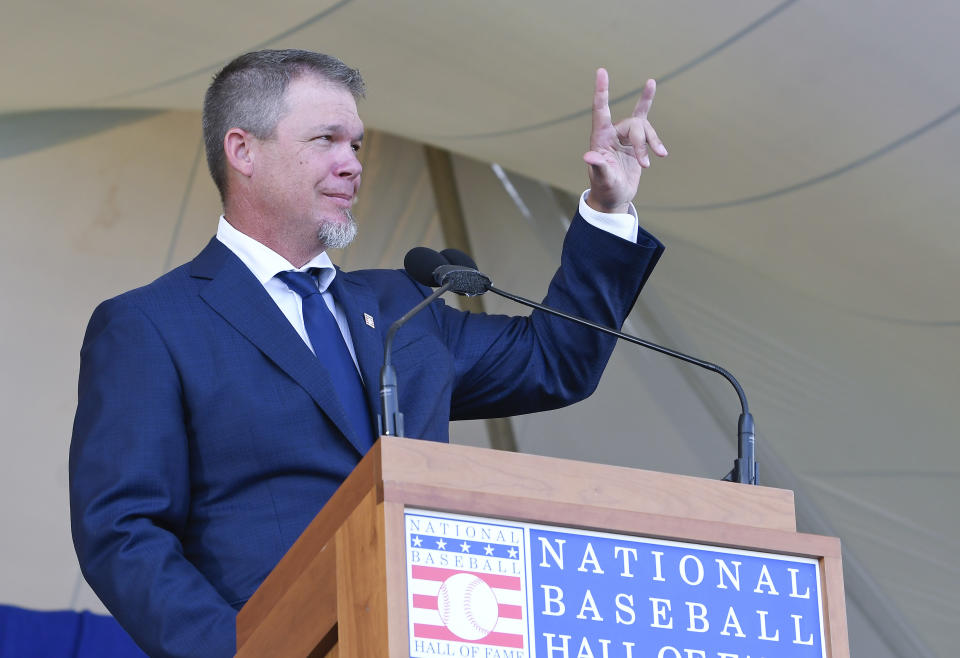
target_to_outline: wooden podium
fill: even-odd
[[[836,538],[796,533],[793,495],[790,491],[552,458],[383,436],[320,512],[239,613],[237,620],[238,656],[337,656],[341,658],[396,658],[409,655],[405,553],[404,512],[407,507],[548,524],[813,558],[819,562],[822,598],[823,643],[830,658],[849,658],[840,545]]]

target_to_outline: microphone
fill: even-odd
[[[378,416],[379,433],[388,436],[400,436],[404,435],[403,416],[398,407],[396,372],[391,363],[392,344],[397,331],[416,314],[454,286],[454,280],[437,281],[433,275],[439,268],[451,266],[447,259],[434,250],[424,247],[416,247],[408,251],[404,259],[404,268],[415,280],[431,287],[440,287],[397,320],[389,326],[384,349],[384,361],[380,375],[380,392],[381,412]]]
[[[742,386],[730,372],[718,365],[705,361],[593,322],[543,305],[496,288],[488,277],[478,271],[476,264],[470,256],[459,250],[446,248],[441,254],[452,266],[462,268],[462,272],[459,276],[464,279],[472,277],[470,284],[475,286],[483,282],[484,290],[472,294],[482,294],[488,290],[498,295],[519,303],[594,329],[700,367],[719,374],[728,380],[735,389],[740,400],[742,410],[738,424],[738,456],[734,463],[734,467],[723,479],[729,481],[754,485],[758,485],[758,471],[755,453],[755,427]],[[438,268],[429,275],[417,280],[425,285],[435,286],[441,283],[436,273],[442,268]]]
[[[479,272],[475,262],[465,253],[456,249],[446,249],[439,253],[425,247],[417,247],[409,251],[404,261],[405,270],[418,282],[431,288],[451,282],[450,290],[460,295],[473,296],[484,294],[491,282],[487,276]]]
[[[451,264],[477,270],[479,269],[475,261],[466,253],[458,249],[452,248],[446,248],[439,253]]]
[[[409,250],[404,258],[404,268],[407,273],[418,282],[429,287],[435,287],[443,284],[434,279],[433,274],[438,268],[450,265],[450,261],[440,253],[430,248],[419,246]]]

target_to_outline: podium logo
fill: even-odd
[[[410,658],[763,658],[826,658],[819,562],[814,558],[595,531],[414,510],[405,511],[405,528]]]
[[[458,516],[408,512],[405,519],[406,531],[411,657],[459,656],[477,658],[527,658],[528,652],[523,527]]]

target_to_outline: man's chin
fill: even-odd
[[[324,220],[320,225],[318,229],[318,237],[320,242],[324,245],[326,249],[342,249],[346,247],[353,241],[357,234],[358,230],[358,225],[349,209],[342,212],[341,218]]]

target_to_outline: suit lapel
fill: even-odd
[[[368,406],[373,418],[379,413],[379,375],[383,362],[384,349],[383,344],[383,333],[387,328],[382,326],[376,296],[370,288],[356,277],[339,269],[331,287],[331,291],[343,310],[346,317],[362,377]],[[373,326],[367,323],[368,315]]]
[[[336,388],[328,373],[299,336],[259,282],[242,262],[220,242],[214,238],[192,263],[191,276],[210,279],[210,283],[200,290],[201,298],[281,369],[307,391],[324,412],[358,451],[363,454],[370,448],[371,441],[355,435],[351,429],[345,412],[335,392]]]

